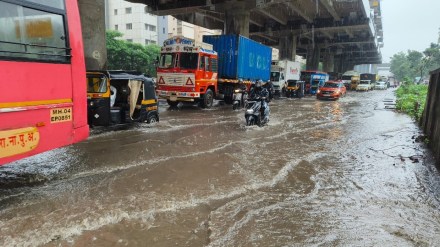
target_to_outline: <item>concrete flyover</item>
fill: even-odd
[[[381,50],[383,38],[380,4],[380,0],[128,0],[129,2],[146,4],[150,12],[157,15],[172,15],[178,19],[211,29],[222,29],[225,34],[240,34],[262,43],[280,49],[280,59],[294,59],[296,55],[301,55],[307,59],[307,69],[316,70],[321,61],[323,64],[323,70],[329,72],[342,72],[352,69],[355,64],[376,64],[381,63]],[[86,65],[88,69],[105,69],[106,60],[105,49],[104,2],[113,0],[78,0],[81,12],[85,47]]]
[[[380,4],[380,0],[129,0],[130,2],[148,4],[151,13],[158,15],[172,15],[178,19],[211,29],[222,29],[227,34],[231,33],[244,35],[269,46],[275,47],[280,50],[280,58],[292,59],[297,55],[301,55],[307,58],[307,69],[317,69],[319,62],[323,62],[325,71],[343,72],[358,64],[374,64],[381,63],[381,50],[383,38]]]

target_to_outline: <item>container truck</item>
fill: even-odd
[[[234,97],[234,91],[240,86],[238,81],[243,81],[249,90],[251,84],[260,79],[264,81],[269,80],[270,74],[271,57],[272,49],[261,44],[239,35],[215,35],[211,36],[203,36],[203,43],[196,43],[192,40],[184,37],[174,37],[164,41],[157,69],[157,92],[159,97],[167,100],[169,106],[175,106],[180,102],[188,102],[199,103],[204,108],[211,108],[214,99],[224,100],[227,104],[232,104]]]
[[[275,95],[279,96],[286,93],[286,89],[287,87],[288,81],[298,81],[300,78],[301,63],[287,60],[281,60],[279,61],[272,61],[270,79],[274,87]]]

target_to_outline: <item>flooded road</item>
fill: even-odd
[[[219,246],[436,246],[440,245],[440,176],[429,153],[423,143],[416,140],[420,133],[413,121],[405,115],[386,109],[393,96],[391,90],[362,93],[350,92],[339,101],[318,101],[313,97],[301,99],[282,99],[271,102],[271,121],[266,127],[245,127],[244,111],[232,111],[231,106],[219,105],[209,110],[186,106],[172,111],[162,104],[161,121],[157,126],[140,125],[122,130],[107,132],[96,130],[88,140],[73,146],[52,151],[0,168],[0,246]]]

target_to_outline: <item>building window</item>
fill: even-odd
[[[133,42],[133,40],[132,39],[128,39],[125,41],[129,42]]]
[[[114,9],[114,15],[118,15],[118,9]]]
[[[155,32],[156,30],[156,26],[150,25],[149,28],[149,30]]]
[[[149,40],[147,39],[145,39],[145,45],[148,45],[149,44]]]
[[[130,7],[126,8],[125,9],[125,13],[127,14],[131,14],[132,12],[132,8]]]
[[[156,41],[155,40],[151,40],[150,43],[152,44],[156,44]]]
[[[128,30],[132,30],[132,23],[127,23],[126,26],[127,31]]]
[[[163,28],[163,34],[165,34],[165,28]]]
[[[115,25],[114,28],[116,30],[118,30],[118,25]]]

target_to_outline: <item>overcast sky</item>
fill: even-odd
[[[391,57],[396,53],[402,51],[406,52],[408,49],[413,50],[422,51],[429,47],[430,43],[437,42],[440,23],[440,0],[382,0],[381,5],[384,33],[384,46],[382,49],[382,54],[383,62],[389,62]]]

